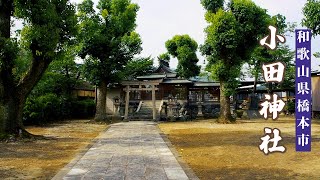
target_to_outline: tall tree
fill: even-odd
[[[139,8],[138,5],[133,3],[129,0],[100,0],[97,7],[98,12],[95,11],[92,0],[84,0],[79,6],[79,11],[80,31],[79,36],[82,46],[80,56],[85,59],[85,72],[88,79],[98,87],[98,92],[96,110],[95,120],[102,120],[106,119],[106,101],[107,85],[112,82],[119,80],[119,72],[123,70],[128,61],[133,58],[134,55],[141,52],[141,40],[139,35],[134,31],[136,26],[136,15]]]
[[[55,58],[59,54],[63,51],[63,46],[73,36],[76,31],[76,26],[75,7],[66,0],[38,1],[24,0],[0,0],[0,134],[5,136],[9,134],[18,135],[27,135],[22,122],[22,114],[24,105],[27,97],[42,76],[48,66]],[[20,41],[10,36],[12,29],[10,21],[13,16],[24,21],[25,25]],[[25,64],[25,72],[16,73],[15,71],[19,64],[24,58]],[[28,55],[23,57],[18,56],[23,54]]]
[[[172,56],[177,58],[178,60],[177,72],[180,77],[188,78],[196,76],[200,73],[200,68],[197,64],[199,60],[196,54],[197,48],[198,50],[198,45],[196,41],[192,39],[189,35],[177,35],[172,38],[173,39],[167,40],[165,44],[168,51]]]
[[[239,77],[242,64],[249,59],[253,51],[259,44],[258,40],[264,35],[268,33],[268,27],[270,20],[270,16],[267,15],[265,10],[257,6],[250,0],[231,0],[224,8],[224,1],[216,1],[202,0],[201,2],[207,11],[205,17],[209,25],[205,30],[207,36],[204,44],[201,48],[202,53],[206,55],[209,63],[207,69],[211,71],[213,78],[220,82],[220,113],[219,122],[224,123],[229,123],[234,120],[231,115],[230,106],[230,95],[232,95],[237,86],[237,78]]]

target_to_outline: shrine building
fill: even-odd
[[[173,118],[184,118],[188,119],[203,116],[211,117],[218,113],[220,108],[219,102],[220,98],[220,94],[219,83],[211,81],[207,79],[196,78],[186,79],[178,77],[176,72],[161,63],[158,68],[154,70],[152,74],[137,77],[135,80],[129,81],[122,81],[120,84],[109,87],[107,93],[107,114],[114,116],[122,116],[125,120],[142,119],[148,119],[155,120]]]

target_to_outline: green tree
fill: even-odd
[[[314,36],[320,35],[320,1],[318,0],[308,0],[303,9],[303,13],[305,17],[304,17],[302,21],[302,25],[308,27],[312,32],[312,36],[316,37]],[[320,52],[318,52],[313,55],[316,57],[320,57]]]
[[[39,1],[23,0],[1,0],[0,3],[0,135],[6,135],[10,134],[19,135],[28,135],[24,128],[22,120],[23,109],[26,99],[43,74],[55,57],[61,53],[63,45],[71,40],[76,31],[75,7],[66,0]],[[25,26],[21,34],[20,40],[9,36],[12,29],[10,21],[13,16],[24,21]],[[26,61],[22,67],[17,63]]]
[[[200,73],[200,68],[197,64],[199,60],[196,54],[197,48],[198,50],[198,45],[196,41],[192,39],[189,35],[176,35],[170,40],[166,41],[165,45],[168,51],[172,56],[177,58],[178,60],[177,72],[180,77],[188,78],[196,76]]]
[[[45,73],[29,95],[26,102],[23,113],[23,122],[26,124],[42,124],[53,121],[71,118],[87,118],[92,117],[95,107],[94,100],[91,99],[79,98],[73,94],[76,86],[91,88],[83,79],[82,72],[82,64],[76,64],[74,60],[75,60],[78,50],[77,51],[78,46],[76,45],[63,46],[64,52],[60,53],[56,58],[49,66]]]
[[[284,78],[283,82],[279,84],[273,83],[269,83],[269,88],[270,92],[273,88],[282,88],[287,89],[294,88],[295,70],[295,65],[293,60],[295,53],[290,49],[288,45],[285,45],[282,44],[278,45],[276,50],[270,50],[263,47],[259,47],[255,49],[249,62],[250,67],[250,71],[249,72],[253,75],[255,79],[254,86],[254,92],[256,89],[256,83],[258,78],[262,78],[262,68],[261,68],[263,63],[269,63],[279,61],[283,62],[286,66]]]
[[[311,29],[312,31],[313,36],[316,36],[320,34],[320,1],[318,0],[308,0],[303,9],[303,13],[305,17],[304,17],[302,21],[302,25],[307,27]]]
[[[135,58],[129,61],[128,62],[126,65],[124,70],[120,72],[121,79],[132,80],[139,76],[142,76],[147,74],[151,74],[154,68],[153,65],[153,59],[150,57],[145,58],[141,57],[137,58]]]
[[[201,48],[202,53],[207,56],[208,63],[207,70],[212,71],[212,78],[220,82],[220,113],[219,122],[224,123],[228,123],[235,120],[231,117],[230,104],[230,95],[232,95],[237,86],[237,79],[240,75],[241,65],[250,58],[253,51],[259,44],[258,40],[265,35],[268,34],[268,26],[271,20],[270,16],[267,15],[265,10],[257,6],[250,0],[231,0],[224,8],[223,3],[217,3],[213,1],[202,0],[201,2],[207,11],[205,17],[209,25],[205,30],[207,37],[204,44]]]
[[[83,79],[83,76],[81,76],[83,69],[83,65],[81,64],[77,64],[75,61],[79,49],[78,45],[67,45],[69,46],[64,46],[64,51],[59,55],[61,56],[57,56],[55,61],[51,63],[47,71],[48,74],[52,74],[52,76],[62,76],[61,81],[56,83],[62,84],[61,85],[61,94],[65,96],[70,97],[72,93],[72,90],[81,78]]]
[[[92,0],[85,0],[78,6],[79,12],[80,30],[79,37],[82,47],[80,54],[81,57],[85,59],[85,75],[93,84],[97,85],[98,89],[95,120],[102,120],[106,119],[106,100],[107,86],[108,84],[119,80],[119,74],[125,67],[128,61],[132,59],[134,55],[141,52],[141,45],[142,43],[139,35],[134,31],[136,26],[135,22],[138,9],[139,9],[138,5],[133,3],[129,0],[100,0],[97,7],[98,12],[95,12]]]
[[[278,43],[277,49],[271,50],[261,46],[257,47],[253,52],[251,57],[248,62],[250,69],[250,74],[252,74],[254,78],[254,85],[253,94],[256,90],[256,84],[259,77],[262,78],[262,68],[261,68],[263,63],[269,63],[273,62],[278,61],[284,62],[286,66],[285,77],[284,81],[280,84],[276,86],[286,88],[294,88],[294,77],[295,79],[294,71],[292,71],[294,64],[294,52],[290,49],[288,45]],[[286,34],[294,31],[295,24],[286,23],[286,17],[279,14],[272,17],[272,23],[278,30],[278,34]],[[272,90],[272,83],[270,83],[270,90]]]

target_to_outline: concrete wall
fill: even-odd
[[[111,88],[113,89],[109,89],[107,90],[106,105],[107,103],[106,108],[107,114],[114,114],[115,109],[114,102],[114,98],[116,97],[120,98],[120,89],[116,88]]]

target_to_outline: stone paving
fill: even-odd
[[[62,179],[66,180],[77,179],[86,179],[90,180],[94,179],[117,180],[184,180],[189,179],[185,172],[180,165],[160,135],[156,123],[152,122],[132,121],[134,122],[125,122],[112,125],[106,132],[101,135],[97,141],[86,153],[72,168]]]

